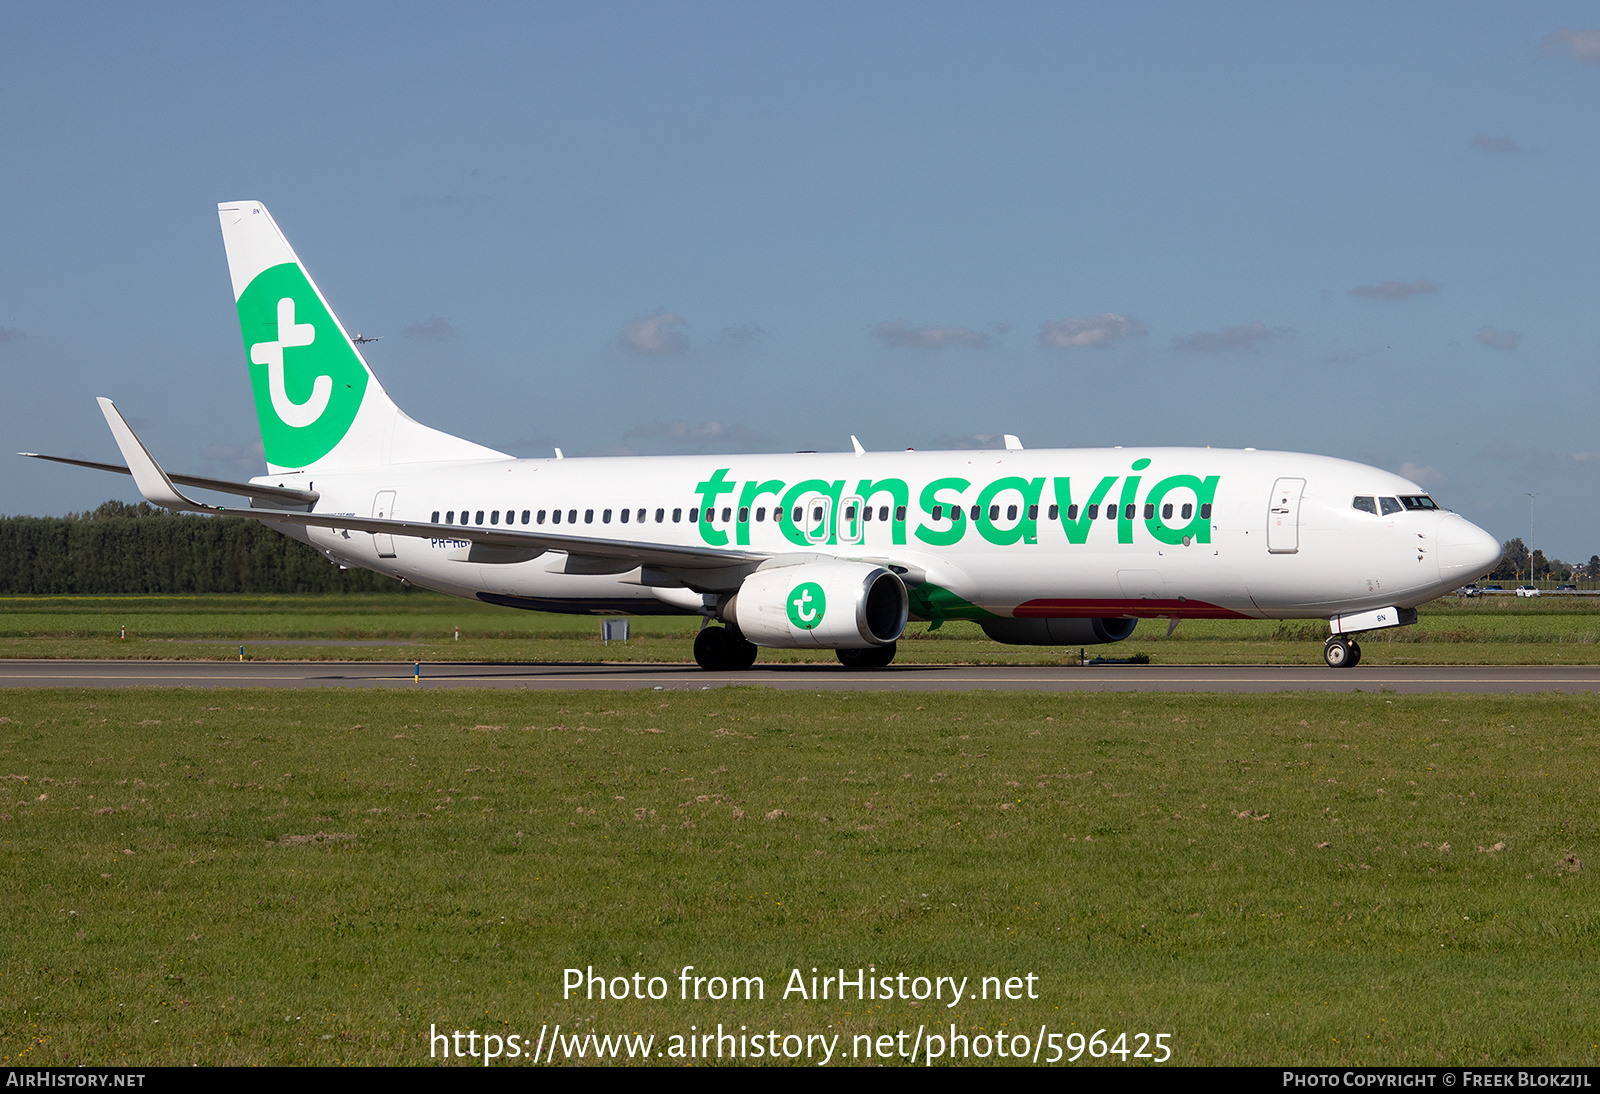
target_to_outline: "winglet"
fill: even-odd
[[[97,401],[119,447],[138,488],[147,501],[166,508],[203,511],[209,508],[198,504],[179,492],[126,422],[110,398],[98,397]]]
[[[850,439],[856,456],[860,456],[865,454],[865,450],[855,435],[851,435]]]

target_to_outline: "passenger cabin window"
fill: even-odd
[[[607,524],[611,523],[613,513],[611,509],[605,509],[602,513],[602,522]]]
[[[1067,512],[1068,520],[1077,521],[1079,514],[1079,507],[1076,505],[1069,505]],[[1097,511],[1088,514],[1091,519],[1097,515]]]
[[[589,509],[585,511],[585,523],[593,523],[594,514],[594,510]]]
[[[477,511],[475,517],[475,524],[480,525],[484,524],[484,511]]]
[[[1047,518],[1052,521],[1058,519],[1059,511],[1059,507],[1057,504],[1053,504],[1048,507],[1047,514]]]
[[[1028,506],[1028,520],[1037,520],[1038,516],[1038,507],[1035,503]]]
[[[750,511],[748,507],[740,507],[739,512],[739,523],[749,523]]]
[[[1099,515],[1099,506],[1095,504],[1087,505],[1086,515],[1089,520],[1098,519]]]
[[[552,522],[559,525],[562,521],[562,511],[558,509],[552,511]]]
[[[1170,503],[1165,503],[1162,508],[1162,519],[1164,520],[1171,519],[1173,512],[1173,505]]]
[[[661,508],[656,509],[655,522],[657,523],[663,523],[665,510]],[[674,521],[678,518],[674,517]]]
[[[445,523],[448,524],[453,524],[455,515],[454,511],[447,511]]]
[[[546,510],[538,510],[536,516],[536,522],[541,525],[545,523],[546,517]]]
[[[521,517],[521,522],[524,526],[530,523],[531,510],[523,510]]]
[[[1200,508],[1200,516],[1202,519],[1209,520],[1212,514],[1212,507],[1211,503],[1203,503]]]
[[[1368,513],[1372,515],[1377,515],[1377,508],[1375,498],[1371,496],[1356,496],[1353,500],[1352,507],[1357,510]]]
[[[620,519],[622,523],[628,523],[630,519],[630,510],[626,509],[620,510]]]
[[[1390,515],[1401,512],[1401,505],[1395,498],[1389,497],[1380,497],[1379,502],[1382,515]]]
[[[1193,516],[1193,503],[1183,503],[1180,513],[1181,519],[1188,520]]]
[[[931,511],[931,518],[936,521],[943,519],[943,505],[935,505]],[[870,514],[870,509],[868,511]]]
[[[491,525],[497,525],[499,522],[499,510],[491,511],[490,520]]]
[[[681,522],[682,508],[675,508],[672,512],[672,522],[677,523]]]
[[[756,522],[764,522],[766,518],[766,507],[758,507],[756,510]]]
[[[568,523],[577,523],[577,509],[568,509]]]

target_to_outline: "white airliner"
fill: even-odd
[[[1414,623],[1417,606],[1483,574],[1501,558],[1497,541],[1401,476],[1344,460],[1295,453],[1154,447],[1025,451],[1013,437],[998,451],[868,453],[853,439],[853,453],[522,460],[416,423],[392,402],[261,203],[235,201],[218,207],[269,473],[241,484],[163,472],[108,398],[98,400],[128,466],[86,464],[132,474],[145,499],[170,509],[257,518],[314,547],[336,564],[369,568],[412,584],[508,607],[573,613],[690,614],[725,626],[703,626],[693,652],[706,670],[747,669],[761,647],[832,648],[847,668],[887,666],[908,620],[975,620],[991,638],[1006,643],[1075,646],[1124,640],[1140,618],[1320,618],[1332,623],[1324,659],[1333,668],[1357,664],[1361,632]],[[248,496],[251,508],[232,509],[195,502],[180,485]]]

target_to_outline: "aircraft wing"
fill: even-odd
[[[278,504],[314,504],[321,496],[317,492],[216,479],[207,477],[169,473],[168,477],[174,484],[244,496]],[[22,452],[21,456],[128,475],[133,473],[127,466],[26,452]]]
[[[561,551],[581,559],[625,561],[666,571],[711,570],[742,566],[748,570],[774,556],[768,552],[595,538],[546,532],[389,519],[351,514],[316,513],[284,509],[214,506],[195,501],[178,490],[173,479],[157,463],[108,398],[98,398],[98,402],[142,495],[153,504],[175,510],[243,517],[268,522],[421,538],[465,541],[486,547],[522,549],[530,559],[545,551]]]

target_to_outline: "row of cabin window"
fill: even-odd
[[[547,510],[522,510],[520,524],[546,524]],[[648,509],[620,509],[620,522],[626,524],[636,511],[636,523],[647,523]],[[460,513],[460,524],[485,524],[485,511],[464,511]],[[1355,508],[1375,513],[1371,498],[1356,497]],[[1399,505],[1392,498],[1382,498],[1385,514],[1399,511]],[[963,508],[951,505],[948,516],[953,523],[963,519]],[[1091,503],[1085,512],[1088,519],[1099,519],[1101,506]],[[1139,507],[1129,502],[1125,507],[1124,519],[1134,520]],[[1183,503],[1179,518],[1189,520],[1193,514],[1193,503]],[[551,524],[562,524],[563,510],[548,510]],[[792,515],[793,523],[800,524],[804,517],[804,506],[795,506]],[[935,505],[930,513],[933,520],[944,520],[944,505]],[[487,523],[498,526],[501,519],[501,510],[490,510]],[[1162,506],[1162,520],[1173,519],[1174,505],[1168,503]],[[1001,506],[994,504],[989,507],[989,520],[1000,520]],[[456,511],[444,511],[443,524],[456,525]],[[750,507],[739,507],[739,523],[749,523]],[[1017,520],[1018,505],[1006,506],[1006,520]],[[906,519],[906,506],[897,506],[894,511],[895,520],[902,522]],[[883,506],[876,509],[878,521],[889,520],[889,507]],[[820,524],[826,511],[820,506],[813,509],[812,520]],[[862,509],[862,521],[873,521],[874,507],[867,506]],[[566,523],[578,523],[578,509],[566,510]],[[1146,503],[1143,516],[1147,520],[1155,518],[1155,505]],[[658,507],[655,511],[655,523],[665,523],[667,510]],[[1039,505],[1028,505],[1028,520],[1038,520]],[[1079,507],[1071,504],[1066,512],[1069,520],[1078,520]],[[732,520],[733,508],[723,507],[720,520],[725,523]],[[515,510],[506,510],[505,523],[510,526],[517,523]],[[1117,505],[1106,505],[1106,519],[1117,519]],[[765,522],[767,515],[766,507],[756,507],[756,522]],[[1048,520],[1058,520],[1059,505],[1048,506]],[[595,509],[585,509],[583,519],[586,524],[594,523]],[[689,522],[694,523],[700,519],[700,510],[692,507],[688,512]],[[672,523],[681,523],[683,509],[676,508],[671,511]],[[602,510],[601,523],[612,523],[613,509]],[[717,521],[717,511],[708,508],[704,517],[709,524]],[[970,510],[971,520],[980,520],[981,506],[973,505]],[[1200,506],[1201,519],[1210,519],[1210,503]],[[849,506],[843,515],[852,522],[856,516],[855,506]],[[431,521],[440,524],[441,511],[433,511]],[[779,519],[780,511],[773,509],[773,520]]]
[[[958,522],[964,517],[961,506],[951,506],[948,515],[951,522]],[[1195,511],[1192,502],[1181,505],[1181,519],[1189,520]],[[1130,503],[1125,506],[1124,519],[1133,520],[1138,512],[1138,505]],[[1092,504],[1087,507],[1087,519],[1099,519],[1101,506]],[[1154,519],[1156,508],[1154,504],[1146,503],[1143,508],[1144,520]],[[930,513],[933,520],[944,519],[944,505],[935,505]],[[1173,517],[1174,507],[1170,502],[1162,506],[1162,519],[1169,520]],[[1053,521],[1059,518],[1059,505],[1050,505],[1047,511],[1047,519]],[[1066,519],[1076,521],[1079,515],[1079,505],[1069,505]],[[994,521],[1000,519],[1000,506],[996,504],[989,507],[989,520]],[[1118,512],[1117,506],[1113,504],[1105,507],[1106,519],[1116,519]],[[1017,520],[1018,506],[1006,506],[1006,520]],[[1039,505],[1029,505],[1027,513],[1029,520],[1038,520]],[[970,509],[970,520],[980,520],[981,506],[973,505]],[[1211,507],[1209,503],[1201,505],[1201,519],[1209,519]]]
[[[521,510],[521,524],[545,524],[548,516],[551,524],[563,523],[563,510]],[[626,524],[632,518],[638,523],[647,523],[649,516],[648,509],[624,510],[619,511],[620,522]],[[487,511],[464,511],[460,513],[460,524],[484,525]],[[487,512],[489,525],[498,525],[501,521],[501,510],[492,510]],[[792,514],[793,522],[798,524],[804,519],[804,506],[795,506]],[[443,524],[456,525],[456,511],[443,511]],[[700,521],[701,511],[698,507],[687,510],[689,523]],[[749,523],[750,507],[739,507],[739,523]],[[721,511],[721,522],[726,523],[733,519],[732,507],[724,507]],[[758,507],[755,511],[756,522],[765,522],[768,511],[766,507]],[[671,523],[681,523],[684,509],[676,508],[671,511]],[[566,510],[566,523],[578,523],[578,509]],[[667,510],[659,507],[654,514],[655,523],[665,523]],[[507,509],[504,522],[509,525],[517,524],[516,511]],[[889,506],[876,509],[878,521],[889,520]],[[708,523],[716,523],[718,519],[716,509],[706,509],[705,518]],[[601,512],[601,522],[608,524],[613,521],[613,510],[606,509]],[[906,506],[897,506],[895,510],[895,519],[903,522],[906,518]],[[865,506],[861,518],[867,522],[873,520],[874,508]],[[585,509],[583,523],[594,523],[595,509]],[[813,521],[823,521],[824,509],[818,506],[813,513]],[[846,520],[855,520],[856,510],[853,505],[845,511]],[[440,524],[441,511],[432,511],[431,523]],[[779,519],[780,511],[773,509],[773,520]]]

